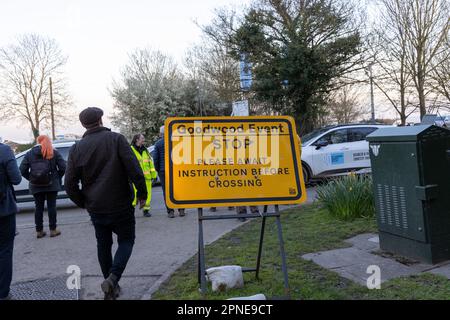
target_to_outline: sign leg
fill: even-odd
[[[280,251],[282,262],[282,270],[284,278],[284,283],[285,295],[290,298],[290,292],[288,279],[288,275],[286,257],[284,246],[284,242],[283,239],[281,221],[280,216],[279,214],[276,218],[277,227],[278,231],[278,235],[280,247]],[[278,215],[279,213],[279,208],[277,204],[275,207],[275,211]]]
[[[259,246],[258,253],[256,271],[256,279],[259,279],[259,274],[261,262],[262,252],[264,236],[265,231],[266,217],[264,216],[263,215],[261,229]],[[268,209],[268,206],[264,206],[264,214],[266,214]]]
[[[201,282],[201,272],[200,268],[201,264],[200,253],[201,249],[200,251],[200,244],[201,242],[200,237],[200,233],[199,231],[198,238],[198,255],[197,253],[198,259],[197,258],[198,262],[198,271],[197,269],[198,273],[198,283],[200,286]]]
[[[199,233],[199,250],[198,254],[199,258],[199,268],[198,266],[200,285],[202,295],[206,295],[206,280],[205,259],[204,245],[203,224],[203,209],[199,208],[198,211]]]

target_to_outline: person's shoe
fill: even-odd
[[[247,210],[245,206],[242,206],[237,208],[238,215],[245,215],[247,214]],[[246,218],[242,217],[243,218],[239,218],[237,219],[241,222],[245,222],[246,220]]]
[[[152,215],[149,210],[144,210],[143,215],[145,217],[151,217]]]
[[[237,208],[237,213],[240,214],[247,214],[247,208],[244,206],[240,206],[238,207]]]
[[[40,239],[46,236],[47,235],[46,232],[42,231],[37,231],[37,238]]]
[[[0,298],[0,301],[6,301],[13,300],[11,295],[9,293],[8,296],[4,298]]]
[[[52,230],[50,232],[50,236],[51,238],[56,237],[62,234],[61,233],[58,229],[57,229]]]
[[[110,274],[109,277],[104,280],[101,285],[101,288],[104,294],[104,300],[116,300],[117,294],[117,289],[118,285],[117,278],[114,274]],[[120,292],[120,286],[119,288],[119,294]]]
[[[179,209],[178,212],[179,210],[179,215],[180,217],[184,217],[186,215],[185,210],[186,209]]]
[[[175,218],[175,216],[174,211],[169,211],[168,213],[168,217],[171,218]]]
[[[121,288],[119,284],[117,284],[114,289],[114,294],[116,298],[120,297],[121,292]]]
[[[209,211],[212,212],[216,212],[217,210],[217,208],[215,207],[211,207]]]

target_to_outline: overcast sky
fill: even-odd
[[[119,69],[128,62],[128,53],[137,47],[150,47],[159,49],[173,56],[180,62],[188,47],[199,39],[201,33],[194,21],[204,24],[208,23],[212,17],[215,8],[232,5],[238,7],[250,3],[251,0],[77,0],[0,0],[0,47],[14,42],[16,36],[27,33],[35,33],[55,38],[69,59],[66,68],[70,90],[78,110],[88,106],[98,106],[104,109],[107,114],[112,112],[112,100],[108,91],[113,79],[118,79]],[[18,123],[0,123],[0,138],[27,141],[32,139],[29,126]],[[84,132],[77,120],[76,124],[66,128],[57,127],[57,134],[68,133],[79,133]]]

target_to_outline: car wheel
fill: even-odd
[[[306,167],[305,166],[304,164],[302,167],[302,169],[303,177],[305,185],[306,186],[309,182],[310,178],[309,173]]]

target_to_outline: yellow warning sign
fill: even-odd
[[[293,118],[285,116],[272,116],[270,117],[212,117],[190,118],[168,118],[165,123],[166,171],[166,185],[167,205],[172,208],[194,208],[224,206],[287,204],[298,204],[307,200],[301,167],[300,151],[301,145],[297,135]]]

